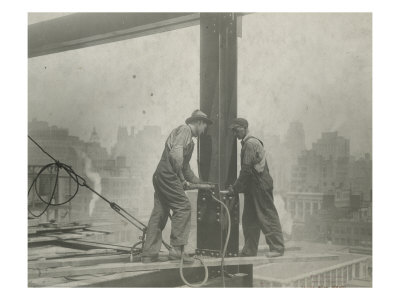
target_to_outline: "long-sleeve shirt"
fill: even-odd
[[[190,127],[187,125],[181,125],[173,130],[167,139],[166,146],[169,150],[169,159],[172,166],[175,172],[183,183],[184,179],[185,180],[192,183],[198,183],[200,182],[199,178],[195,176],[191,168],[189,163],[194,149],[194,143],[192,139],[192,133]]]
[[[245,191],[250,185],[250,181],[255,178],[256,182],[263,183],[267,189],[272,188],[273,184],[272,178],[271,178],[266,160],[266,153],[262,143],[260,140],[248,134],[241,142],[242,146],[241,153],[241,168],[239,176],[233,186],[234,191],[237,193],[245,192]]]

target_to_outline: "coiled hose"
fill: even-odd
[[[228,229],[227,234],[222,253],[221,254],[221,270],[222,286],[225,287],[224,263],[224,260],[227,249],[228,243],[230,238],[231,228],[231,220],[229,210],[225,203],[224,203],[213,195],[212,194],[212,198],[215,202],[216,201],[222,205],[226,211],[227,215],[228,223]],[[184,258],[184,253],[183,248],[182,246],[180,265],[179,270],[181,279],[187,286],[196,288],[201,287],[208,281],[208,268],[205,264],[203,260],[200,258],[195,256],[194,259],[199,260],[202,265],[203,265],[205,272],[204,278],[202,282],[198,284],[193,284],[188,282],[185,278],[183,274]]]

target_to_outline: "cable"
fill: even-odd
[[[72,168],[72,167],[58,161],[41,147],[35,140],[28,135],[28,138],[44,153],[55,162],[43,166],[39,171],[28,190],[28,197],[33,186],[35,187],[35,191],[40,201],[46,204],[44,210],[38,214],[33,213],[29,208],[29,202],[28,205],[28,210],[30,214],[37,218],[44,214],[50,206],[58,206],[66,204],[73,200],[77,194],[81,186],[85,187],[108,203],[112,209],[145,234],[147,227],[140,221],[116,203],[109,200],[100,194],[88,185],[83,177],[77,174]],[[65,201],[61,203],[52,203],[57,188],[60,169],[64,169],[76,184],[75,192]],[[41,197],[37,187],[37,182],[40,175],[48,169],[51,170],[55,167],[56,169],[55,183],[51,195],[50,200],[46,201]],[[229,210],[227,206],[213,195],[211,198],[221,204],[227,212],[228,222],[228,230],[227,235],[221,256],[221,274],[223,287],[225,287],[224,266],[224,260],[230,236],[231,228],[231,220]],[[183,271],[184,260],[183,256],[184,252],[182,247],[180,266],[180,275],[183,282],[190,287],[202,287],[208,280],[208,268],[202,259],[196,256],[193,258],[200,261],[204,268],[205,274],[203,281],[199,284],[191,284],[184,278]],[[140,241],[132,246],[131,251],[132,256],[133,252],[137,245],[144,242]],[[162,242],[168,250],[172,247],[163,241]],[[139,225],[143,225],[142,229]]]
[[[231,220],[229,210],[225,203],[218,199],[213,195],[212,194],[212,198],[223,206],[227,213],[228,225],[228,229],[226,238],[223,250],[221,254],[221,270],[222,284],[224,288],[225,286],[224,265],[224,260],[226,253],[227,248],[230,237],[231,231]]]
[[[229,210],[225,203],[218,199],[213,195],[211,195],[213,200],[218,202],[219,203],[223,206],[227,213],[228,225],[228,229],[226,238],[222,253],[221,254],[221,270],[222,286],[225,287],[224,263],[224,259],[226,254],[228,243],[230,238],[231,230],[231,220]],[[208,281],[208,267],[207,267],[202,259],[196,256],[192,257],[195,259],[199,260],[202,265],[203,265],[205,272],[204,278],[202,282],[198,284],[193,284],[188,282],[185,278],[183,274],[184,256],[184,251],[182,246],[180,265],[179,269],[181,278],[182,280],[187,286],[196,288],[201,287]]]
[[[202,287],[208,280],[209,275],[208,272],[208,267],[207,267],[202,259],[196,256],[192,257],[195,259],[199,260],[202,265],[203,265],[205,273],[204,278],[202,282],[198,284],[193,284],[188,282],[185,278],[183,274],[184,257],[184,253],[183,248],[182,246],[180,265],[179,270],[182,281],[188,286],[194,288]]]
[[[70,166],[58,161],[50,154],[38,143],[34,139],[28,135],[28,138],[45,154],[55,162],[43,166],[36,175],[28,190],[28,202],[29,200],[29,195],[33,187],[40,201],[46,205],[42,212],[35,214],[29,207],[29,201],[28,204],[28,212],[34,217],[38,218],[44,214],[48,210],[50,206],[58,206],[66,204],[73,200],[77,194],[81,186],[86,188],[103,200],[108,203],[113,210],[143,233],[143,238],[147,229],[147,226],[123,208],[116,203],[109,200],[88,185],[83,177],[77,174]],[[76,188],[73,194],[65,201],[61,203],[52,203],[56,192],[60,173],[60,169],[63,169],[72,179],[76,184]],[[54,168],[56,169],[55,182],[49,201],[44,200],[38,191],[37,182],[41,174],[47,170],[51,170]],[[137,245],[143,242],[142,241],[133,245],[131,249],[132,254]],[[165,241],[161,241],[168,250],[170,247]]]

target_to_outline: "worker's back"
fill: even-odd
[[[251,182],[249,188],[253,188],[255,184],[267,190],[273,189],[273,180],[270,174],[266,157],[266,152],[263,145],[262,141],[257,138],[253,136],[247,136],[243,141],[241,153],[241,163],[243,168],[243,162],[251,160],[252,162],[251,169],[253,177]]]

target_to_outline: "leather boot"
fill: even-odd
[[[143,263],[148,263],[161,262],[165,262],[169,260],[168,258],[164,256],[160,257],[161,256],[156,256],[152,257],[141,257],[142,264]]]
[[[189,264],[194,263],[194,261],[196,261],[183,251],[183,246],[173,246],[169,251],[169,257],[168,255],[169,260],[181,260],[182,254],[183,252],[183,261],[185,264]]]
[[[279,251],[272,250],[274,251],[271,251],[267,253],[266,254],[267,257],[269,258],[273,258],[283,256],[284,252],[283,254],[283,251],[279,252]]]

